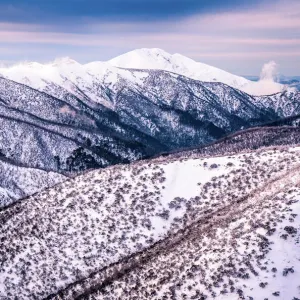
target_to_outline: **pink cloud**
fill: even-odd
[[[231,30],[238,31],[248,29],[246,30],[269,29],[300,29],[300,2],[296,0],[279,1],[277,0],[268,5],[263,5],[247,11],[239,12],[230,12],[196,16],[190,18],[179,23],[178,26],[186,29],[195,30],[201,30],[204,28],[210,30],[218,30],[222,31],[227,30]]]
[[[41,43],[52,44],[98,46],[115,46],[119,45],[125,41],[129,42],[138,46],[142,46],[146,44],[151,44],[164,42],[166,43],[175,43],[184,42],[192,44],[199,43],[203,44],[208,43],[211,45],[227,44],[250,45],[275,45],[279,46],[286,45],[300,45],[300,38],[296,39],[276,38],[256,38],[230,37],[212,37],[194,34],[174,33],[151,33],[142,35],[131,33],[123,37],[121,36],[117,37],[108,35],[94,34],[75,34],[67,33],[45,32],[8,31],[0,31],[0,38],[3,43]]]
[[[283,56],[289,57],[293,56],[296,57],[300,57],[300,52],[296,51],[286,51],[281,52],[234,52],[224,53],[220,52],[214,53],[211,52],[207,53],[189,53],[194,56],[198,55],[198,57],[218,57],[237,58],[260,58],[265,57],[263,58],[274,57],[285,57]]]

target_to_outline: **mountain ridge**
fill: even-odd
[[[81,72],[95,72],[95,66],[99,77],[108,76],[104,74],[115,73],[114,77],[118,76],[118,67],[126,69],[130,68],[143,69],[159,69],[176,73],[197,80],[208,82],[221,82],[254,95],[260,95],[265,94],[262,90],[266,84],[271,84],[270,91],[267,91],[268,94],[284,91],[284,85],[269,82],[254,82],[244,78],[205,64],[197,62],[189,58],[179,54],[172,55],[160,49],[150,49],[142,48],[126,53],[106,62],[93,62],[82,65],[70,58],[63,58],[55,60],[53,63],[42,64],[36,63],[25,63],[7,68],[0,69],[0,73],[9,78],[26,83],[26,76],[23,78],[17,74],[31,73],[37,82],[33,83],[35,85],[39,83],[41,87],[44,85],[42,78],[54,81],[63,85],[60,76],[71,77],[71,74],[81,69]],[[67,69],[66,66],[71,70],[71,73],[66,74]],[[40,73],[45,74],[39,78]],[[82,77],[87,76],[82,73]],[[102,76],[98,72],[103,74]]]

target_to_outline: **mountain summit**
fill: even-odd
[[[110,64],[117,67],[124,68],[147,69],[158,69],[176,73],[197,80],[208,82],[221,82],[252,95],[257,95],[272,94],[280,92],[284,89],[284,86],[275,82],[268,82],[267,88],[264,82],[256,82],[250,81],[243,77],[237,76],[225,71],[209,65],[195,61],[187,57],[177,53],[175,54],[170,54],[160,49],[155,48],[151,49],[143,48],[141,49],[137,49],[119,56],[109,61]]]

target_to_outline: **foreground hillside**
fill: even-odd
[[[149,299],[235,299],[252,297],[256,299],[298,299],[300,295],[298,278],[300,267],[299,246],[300,214],[300,150],[295,146],[272,148],[262,148],[255,151],[245,149],[236,155],[234,149],[227,149],[228,153],[209,157],[205,154],[189,152],[126,165],[119,165],[86,173],[17,203],[0,211],[0,298],[11,299]]]
[[[300,249],[299,241],[300,220],[299,216],[300,208],[299,202],[300,196],[299,164],[296,168],[266,184],[264,188],[253,191],[245,197],[240,197],[224,190],[220,193],[209,190],[210,194],[230,200],[235,204],[207,214],[202,214],[201,218],[193,222],[181,232],[173,235],[164,241],[134,258],[120,262],[104,272],[100,272],[85,283],[91,289],[82,289],[79,299],[234,299],[299,299],[300,295],[299,287]],[[76,294],[82,284],[71,286],[66,292],[61,294],[63,299],[72,299],[72,294]],[[236,188],[247,188],[246,182],[241,182]]]

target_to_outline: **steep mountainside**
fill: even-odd
[[[247,129],[247,130],[240,131],[203,146],[178,150],[162,153],[155,158],[158,159],[168,157],[169,160],[178,159],[184,154],[186,156],[190,156],[195,154],[200,155],[212,156],[213,155],[223,155],[227,153],[238,153],[247,150],[255,150],[266,147],[277,146],[296,145],[300,144],[300,128],[297,126],[287,126],[289,125],[284,123],[282,124],[266,127],[266,126]]]
[[[118,116],[111,111],[92,109],[79,102],[73,105],[67,96],[63,101],[23,85],[0,77],[0,98],[1,144],[1,151],[2,155],[28,165],[40,167],[49,170],[62,170],[71,171],[76,163],[71,155],[82,154],[94,167],[133,160],[143,155],[156,153],[158,149],[165,149],[162,145],[150,137],[121,123]]]
[[[264,298],[299,299],[299,281],[300,183],[300,148],[291,146],[297,141],[290,135],[290,146],[247,150],[247,144],[240,143],[239,149],[227,148],[219,142],[219,151],[229,152],[210,157],[196,152],[186,152],[176,157],[164,157],[88,172],[10,206],[0,212],[0,257],[0,297],[7,299],[216,299]],[[261,129],[259,136],[255,131],[248,131],[245,139],[249,140],[251,133],[260,140],[271,134],[269,128]],[[289,128],[296,138],[295,128]]]
[[[300,104],[299,106],[300,98],[300,92],[283,92],[285,93],[270,95],[272,96],[262,96],[258,98],[256,104],[260,107],[268,108],[272,110],[278,115],[282,118],[286,117],[300,114]]]

